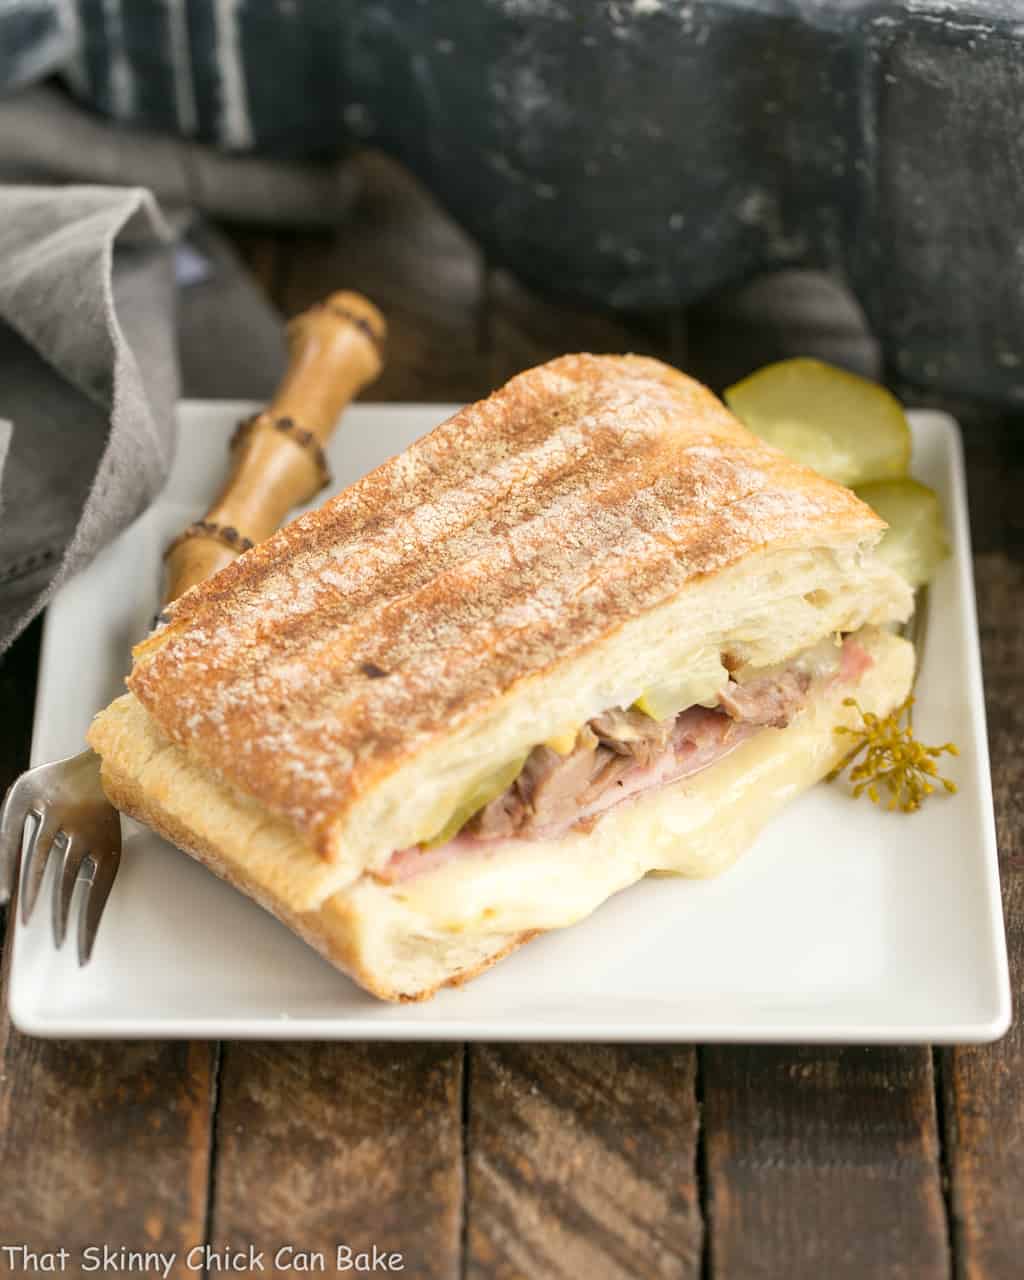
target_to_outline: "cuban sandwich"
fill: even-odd
[[[109,799],[259,902],[370,992],[387,1000],[420,999],[471,978],[539,932],[571,925],[650,871],[709,877],[728,867],[780,806],[834,769],[845,750],[836,726],[852,723],[851,696],[864,710],[888,715],[909,693],[914,650],[891,629],[913,610],[911,588],[874,553],[885,523],[854,495],[751,435],[705,387],[654,359],[579,354],[532,369],[453,417],[313,512],[302,516],[176,601],[136,652],[127,692],[97,717],[90,732]]]

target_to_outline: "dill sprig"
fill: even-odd
[[[881,803],[883,789],[888,793],[887,808],[908,813],[918,810],[925,799],[940,785],[950,794],[957,791],[955,782],[939,775],[936,759],[944,753],[956,756],[960,753],[951,741],[936,747],[925,746],[914,737],[912,719],[913,695],[909,695],[906,700],[885,718],[862,710],[855,698],[846,697],[842,705],[856,708],[862,722],[858,727],[837,726],[834,732],[858,738],[847,758],[828,776],[831,781],[848,768],[855,798],[866,792],[873,803]]]

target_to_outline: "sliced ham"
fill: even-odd
[[[387,884],[397,884],[427,872],[435,870],[449,862],[463,850],[472,847],[479,848],[482,841],[469,839],[461,833],[445,844],[426,850],[419,845],[413,845],[395,852],[383,869],[374,873],[377,880]]]
[[[853,683],[859,680],[874,663],[874,659],[862,645],[852,637],[848,637],[843,644],[840,660],[839,678],[842,683]]]
[[[806,703],[813,678],[808,665],[797,662],[740,683],[731,678],[720,692],[718,708],[692,707],[661,723],[637,711],[615,708],[592,719],[579,733],[574,749],[565,756],[544,745],[533,748],[516,782],[471,819],[458,835],[441,847],[425,851],[415,846],[396,852],[377,878],[395,884],[438,867],[459,854],[510,840],[558,837],[573,827],[588,828],[602,814],[633,796],[696,774],[723,758],[754,733],[769,727],[784,728]],[[855,683],[874,662],[857,640],[846,638],[832,675],[818,671],[819,681]]]
[[[532,833],[554,839],[572,826],[592,824],[594,819],[631,797],[698,773],[726,756],[756,730],[758,726],[735,723],[717,710],[694,707],[678,716],[676,729],[671,736],[670,747],[650,765],[637,765],[626,769],[607,786],[583,795],[576,820],[560,828],[538,830]]]
[[[556,839],[573,827],[589,828],[604,813],[636,795],[696,774],[725,756],[758,729],[758,725],[740,725],[716,710],[694,707],[680,715],[669,733],[669,746],[652,764],[640,764],[603,746],[579,748],[568,757],[560,757],[545,746],[534,749],[520,777],[506,793],[486,806],[457,836],[444,845],[423,852],[418,845],[396,852],[376,877],[387,884],[399,883],[439,867],[460,854],[498,847],[502,841],[538,838]],[[590,769],[590,780],[584,792],[570,798],[569,777],[583,778]],[[532,809],[523,797],[539,784],[541,805]],[[549,765],[552,771],[538,784],[538,774]]]

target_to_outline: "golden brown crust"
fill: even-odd
[[[798,465],[749,434],[707,389],[649,358],[575,355],[524,373],[486,400],[469,407],[325,505],[296,521],[171,606],[169,624],[137,648],[130,687],[166,734],[207,767],[303,831],[313,847],[328,857],[332,833],[362,796],[436,737],[473,718],[512,687],[596,645],[628,620],[670,599],[687,584],[765,547],[837,543],[870,537],[883,523],[849,491]]]

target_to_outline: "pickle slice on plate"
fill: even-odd
[[[917,481],[906,477],[896,480],[878,482],[857,487],[857,494],[889,524],[876,553],[916,588],[929,581],[940,563],[950,554],[940,500],[933,490]]]
[[[905,476],[909,463],[911,442],[909,426],[902,405],[885,388],[863,377],[811,358],[795,358],[764,367],[726,390],[724,397],[729,406],[752,432],[826,477],[849,486]]]
[[[508,762],[493,772],[480,778],[469,786],[441,828],[421,845],[425,849],[432,849],[448,843],[474,815],[504,792],[517,778],[528,756],[523,755]]]

